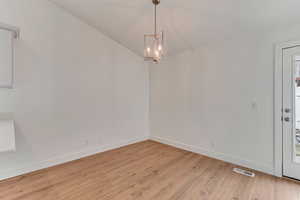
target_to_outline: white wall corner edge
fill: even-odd
[[[107,151],[115,149],[126,146],[132,144],[148,140],[150,138],[147,136],[144,136],[136,138],[118,142],[117,143],[99,146],[95,146],[87,148],[77,152],[70,153],[60,156],[55,157],[47,160],[38,162],[17,168],[0,171],[0,181],[3,180],[15,177],[36,171],[47,168],[62,164],[89,156]]]
[[[215,159],[224,161],[232,164],[251,169],[272,175],[275,175],[274,166],[270,165],[270,166],[257,163],[252,161],[246,160],[230,155],[225,154],[223,153],[215,152],[190,145],[186,144],[176,141],[168,139],[155,136],[151,136],[150,139],[151,140],[168,145],[185,150],[195,153],[207,156]]]

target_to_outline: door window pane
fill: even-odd
[[[300,163],[300,55],[299,57],[295,57],[295,76],[294,74],[295,80],[295,93],[294,91],[295,97],[295,104],[294,102],[295,108],[295,120],[294,127],[295,125],[294,134],[294,139],[293,144],[295,145],[294,148],[294,152],[295,162],[296,162]]]

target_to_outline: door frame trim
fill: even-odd
[[[297,41],[290,41],[277,44],[275,48],[275,54],[274,77],[274,116],[273,120],[274,126],[274,175],[280,177],[284,176],[283,175],[283,136],[282,119],[281,119],[283,112],[282,114],[283,102],[282,98],[283,82],[283,50],[286,49],[295,47],[300,46],[300,40],[295,40]]]

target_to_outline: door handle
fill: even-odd
[[[291,109],[287,108],[283,110],[286,112],[284,113],[290,113]]]
[[[290,117],[285,117],[284,120],[286,122],[290,122]]]

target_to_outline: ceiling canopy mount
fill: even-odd
[[[156,5],[160,4],[160,0],[152,0],[153,4]]]

